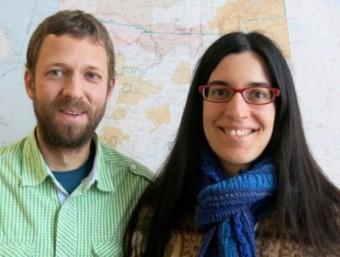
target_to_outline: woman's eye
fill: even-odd
[[[269,92],[268,94],[267,90],[253,90],[251,93],[251,97],[256,98],[268,98],[269,96]]]
[[[264,95],[263,92],[254,92],[253,95],[254,97],[261,98],[265,97],[265,93]]]
[[[214,93],[217,95],[222,95],[220,96],[225,95],[226,92],[223,90],[216,90]]]
[[[223,88],[211,88],[210,90],[210,94],[215,95],[223,95],[227,92],[224,90],[223,89]]]
[[[211,89],[211,95],[216,96],[228,96],[228,91],[222,88],[214,88],[216,89]]]

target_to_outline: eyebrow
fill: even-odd
[[[70,66],[65,63],[59,62],[55,62],[57,63],[51,63],[46,65],[45,69],[48,69],[52,67],[57,67],[64,68],[68,69],[69,67]],[[85,65],[85,69],[88,69],[94,71],[102,72],[104,71],[100,68],[96,66],[89,64],[90,65]]]
[[[209,85],[218,85],[225,86],[229,86],[229,83],[225,81],[217,80],[213,80],[215,81],[212,81],[206,84]]]
[[[249,82],[251,83],[247,83],[247,87],[270,87],[272,86],[268,83],[264,82]],[[218,85],[230,87],[230,83],[226,81],[220,80],[216,80],[212,81],[206,84],[209,85]]]
[[[68,66],[63,63],[49,63],[45,66],[48,67],[54,67],[52,66],[61,67],[66,67]]]

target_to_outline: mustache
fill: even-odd
[[[85,102],[81,99],[77,98],[66,97],[62,97],[62,98],[57,99],[54,104],[54,107],[58,109],[72,109],[77,110],[83,112],[90,112],[91,110],[90,106]]]

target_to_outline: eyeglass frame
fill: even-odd
[[[278,97],[280,94],[280,89],[271,87],[263,86],[259,86],[249,87],[237,89],[234,88],[221,85],[211,85],[207,84],[209,85],[200,85],[198,88],[199,93],[202,95],[203,99],[209,102],[218,103],[226,103],[230,102],[236,93],[240,93],[243,99],[247,104],[258,105],[264,105],[269,104],[274,102],[277,96]],[[247,101],[247,100],[243,94],[244,91],[251,89],[252,88],[264,88],[269,89],[272,91],[273,95],[272,99],[270,102],[262,103],[254,103]],[[232,92],[232,94],[229,100],[227,101],[216,101],[208,100],[204,93],[204,91],[206,88],[210,88],[215,86],[221,86],[230,89]]]

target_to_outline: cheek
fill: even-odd
[[[273,128],[275,120],[276,115],[276,111],[274,105],[273,107],[268,115],[269,120],[269,124],[270,123],[272,128]]]
[[[203,107],[203,115],[202,113],[203,127],[204,133],[206,138],[209,142],[214,141],[218,135],[217,136],[216,126],[215,126],[217,121],[223,116],[223,109],[219,108],[214,103],[204,102]]]
[[[57,97],[60,91],[60,87],[59,83],[44,82],[42,83],[36,83],[34,86],[34,92],[35,98],[39,99],[41,101],[48,101],[52,100]]]
[[[216,114],[209,104],[206,104],[204,101],[203,108],[203,128],[207,138],[207,132],[208,134],[209,127],[211,127],[216,115]]]
[[[85,93],[87,97],[88,101],[97,106],[102,106],[105,102],[106,104],[108,93],[107,86],[105,87],[101,85],[100,87],[88,87]]]
[[[264,127],[267,132],[269,138],[271,138],[273,130],[275,119],[275,115],[276,115],[275,111],[275,107],[273,105],[272,107],[265,110],[261,113],[261,117],[262,123]]]
[[[98,108],[100,108],[107,104],[107,98],[106,94],[104,95],[105,94],[100,94],[98,95],[92,95],[92,98],[91,96],[90,100],[94,106],[95,105]]]
[[[223,116],[223,108],[219,108],[220,106],[216,104],[207,102],[205,101],[203,104],[203,122],[205,123],[209,123],[213,122],[217,120],[222,116]]]

